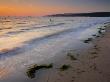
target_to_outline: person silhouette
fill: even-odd
[[[50,22],[52,22],[52,19],[50,17]]]

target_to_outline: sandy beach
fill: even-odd
[[[88,17],[71,17],[69,18],[63,17],[59,18],[53,18],[54,22],[52,23],[48,22],[49,18],[21,18],[16,19],[14,18],[7,18],[7,20],[10,19],[10,22],[3,22],[6,23],[5,25],[1,23],[2,27],[1,29],[0,42],[1,46],[0,47],[0,82],[108,82],[110,81],[109,60],[109,50],[110,48],[108,44],[109,44],[110,40],[109,41],[110,33],[110,22],[109,24],[110,18],[108,17],[103,17],[105,18],[99,17],[92,17],[94,18]],[[8,28],[8,25],[13,25],[14,23],[15,27],[5,30],[3,27],[7,28]],[[35,23],[38,22],[38,24]]]
[[[0,82],[110,82],[110,26],[110,0],[0,0]]]
[[[54,61],[51,60],[54,66],[52,69],[42,70],[37,71],[36,76],[36,78],[32,79],[32,82],[110,82],[110,58],[109,60],[110,56],[109,54],[110,50],[109,42],[110,44],[110,24],[106,24],[108,25],[105,25],[106,29],[105,28],[106,32],[104,32],[101,36],[96,38],[92,41],[89,43],[84,43],[87,48],[83,49],[78,51],[78,49],[74,50],[72,50],[72,49],[65,52],[63,52],[63,55],[59,57],[53,57],[55,58]],[[68,67],[67,69],[63,70],[61,70],[61,66],[64,66],[62,65],[67,65]],[[89,48],[87,47],[89,44]]]

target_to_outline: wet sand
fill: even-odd
[[[7,48],[2,50],[3,54],[1,52],[2,61],[0,62],[2,66],[0,68],[0,82],[108,82],[110,81],[109,60],[109,41],[109,27],[110,25],[104,23],[98,24],[94,22],[92,27],[92,21],[94,20],[90,21],[89,20],[84,23],[82,21],[81,25],[79,24],[77,25],[82,26],[75,29],[71,32],[71,29],[67,30],[65,34],[65,31],[62,31],[60,36],[60,32],[57,32],[57,34],[48,35],[48,36],[39,39],[35,39],[27,42],[26,43],[30,45],[25,45],[21,48],[17,47],[14,48],[14,52]],[[28,73],[27,75],[28,67],[31,67],[31,64],[37,64],[40,68],[40,65],[42,69],[34,67],[40,70],[34,70],[35,74],[35,78],[29,78]],[[48,66],[46,67],[42,64],[50,65],[52,62],[52,68],[48,69],[43,68],[48,68]],[[105,29],[104,27],[108,27],[104,33]],[[4,61],[5,56],[8,59]],[[38,32],[35,32],[35,36],[36,34]],[[28,34],[23,33],[26,35]],[[17,42],[19,41],[18,39]],[[39,61],[42,60],[41,62]]]
[[[108,27],[106,28],[106,32],[101,35],[101,36],[96,38],[92,41],[89,43],[82,43],[86,46],[90,46],[85,49],[79,50],[72,50],[72,49],[62,53],[63,55],[59,57],[53,57],[57,59],[53,60],[50,61],[53,63],[54,67],[51,69],[41,70],[37,71],[36,76],[36,78],[30,80],[33,82],[110,82],[110,50],[110,45],[109,47],[110,41],[110,24],[108,24],[104,27]],[[70,66],[68,67],[69,68],[62,71],[60,68],[64,65]]]

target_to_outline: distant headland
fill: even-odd
[[[110,17],[110,12],[92,12],[90,13],[67,13],[59,14],[47,15],[47,17]]]

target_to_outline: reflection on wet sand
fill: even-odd
[[[5,68],[0,68],[0,80],[4,79],[9,73],[9,70]]]
[[[43,62],[47,63],[52,60],[53,61],[49,63],[53,63],[54,60],[51,58],[58,54],[58,58],[59,57],[64,54],[60,53],[63,52],[72,48],[74,50],[78,49],[78,51],[84,47],[82,46],[86,44],[81,41],[88,40],[87,38],[91,38],[94,33],[96,36],[98,28],[97,30],[97,28],[101,26],[105,21],[110,20],[110,18],[90,18],[84,17],[86,18],[55,18],[51,19],[54,20],[54,23],[47,22],[49,18],[17,18],[19,19],[14,18],[10,18],[11,22],[0,23],[0,82],[40,82],[42,81],[37,81],[38,79],[39,77],[36,78],[37,80],[31,81],[26,75],[26,70],[28,67],[29,66],[35,64],[39,64]],[[67,64],[65,67],[64,63],[60,66],[62,66],[67,69],[68,68]],[[75,58],[71,58],[75,61],[77,57],[75,55]],[[73,21],[65,21],[67,20],[75,20]],[[22,21],[27,21],[26,24]],[[91,45],[92,44],[87,44],[87,45]],[[86,46],[83,48],[88,47]],[[8,28],[11,27],[13,28]]]

